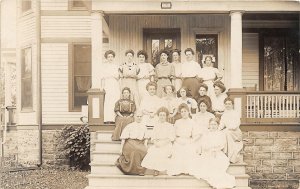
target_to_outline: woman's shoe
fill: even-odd
[[[158,176],[159,175],[159,171],[155,170],[153,174],[153,176]]]

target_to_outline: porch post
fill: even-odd
[[[101,86],[100,74],[102,62],[102,50],[103,28],[103,15],[104,15],[102,11],[93,11],[91,14],[91,34],[92,56],[92,71],[91,69],[92,74],[91,78],[92,82],[92,87],[88,92],[88,117],[89,125],[99,125],[103,124],[103,120],[104,116],[103,110],[104,96],[104,92],[100,90]]]
[[[239,11],[232,11],[230,12],[231,22],[231,35],[230,39],[231,43],[230,56],[231,61],[230,62],[230,68],[231,72],[230,85],[231,91],[234,91],[236,89],[240,90],[243,86],[242,85],[242,17],[243,11],[237,10]],[[241,98],[236,98],[234,99],[235,103],[235,109],[242,114],[242,107]]]

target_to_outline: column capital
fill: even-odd
[[[90,11],[92,15],[98,15],[96,14],[103,16],[105,15],[104,11],[100,10],[92,10]]]
[[[229,12],[230,14],[231,17],[233,14],[241,14],[241,15],[245,13],[245,10],[232,10]]]

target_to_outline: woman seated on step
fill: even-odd
[[[133,116],[136,109],[135,101],[131,100],[131,93],[130,88],[126,87],[122,89],[122,98],[116,102],[114,110],[117,115],[116,114],[115,122],[116,126],[114,131],[112,135],[112,139],[113,141],[117,141],[120,140],[120,136],[124,128],[130,123],[134,121],[134,120]]]
[[[148,143],[147,129],[142,120],[143,118],[143,114],[140,110],[135,113],[135,122],[128,124],[123,131],[120,138],[122,139],[121,143],[120,156],[117,160],[116,162],[116,166],[125,174],[132,175],[139,175],[143,176],[145,172],[145,168],[141,166],[141,163],[143,159],[147,152],[147,141]]]
[[[234,100],[228,97],[224,101],[225,110],[224,113],[221,118],[220,123],[220,129],[224,131],[226,135],[227,142],[226,149],[225,151],[231,162],[234,163],[241,161],[241,155],[240,153],[243,147],[242,137],[242,133],[239,127],[240,125],[240,116],[237,111],[234,110]]]
[[[169,114],[169,110],[165,107],[161,107],[157,112],[157,113],[159,120],[154,127],[151,139],[152,143],[153,141],[153,146],[151,146],[148,150],[147,154],[144,159],[142,163],[142,166],[148,169],[150,169],[154,170],[154,176],[157,176],[159,173],[167,170],[170,159],[172,152],[172,141],[174,141],[175,137],[175,131],[173,126],[171,123],[167,122]]]
[[[197,151],[200,156],[197,156],[194,162],[192,168],[191,166],[190,174],[195,176],[198,179],[203,179],[207,181],[213,188],[232,188],[236,185],[234,176],[230,175],[226,172],[229,166],[229,159],[224,152],[226,144],[226,137],[224,132],[218,130],[219,122],[218,118],[211,118],[209,121],[209,132],[202,136],[201,141],[198,146]]]
[[[175,133],[176,137],[172,148],[172,157],[171,157],[169,166],[167,170],[167,174],[170,175],[189,174],[191,166],[193,166],[192,161],[195,158],[196,154],[194,146],[194,140],[197,133],[194,133],[197,126],[195,122],[189,117],[189,108],[187,104],[183,103],[178,108],[182,118],[176,121],[174,125]]]

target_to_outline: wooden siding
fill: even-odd
[[[68,0],[41,0],[41,10],[68,10]]]
[[[41,37],[44,38],[75,38],[73,37],[80,38],[90,38],[91,36],[91,20],[90,16],[42,16],[41,19]]]
[[[69,54],[68,43],[42,43],[41,47],[42,81],[42,108],[43,124],[79,124],[80,122],[81,112],[69,112],[69,103],[68,105],[69,91],[68,85],[69,79]],[[104,43],[103,50],[103,54],[108,48],[108,43]]]
[[[243,86],[246,87],[253,87],[257,84],[257,89],[259,89],[259,37],[257,33],[243,33],[243,57],[242,74]]]
[[[221,72],[230,70],[225,68],[228,67],[229,53],[228,43],[230,34],[228,25],[230,18],[228,14],[202,14],[200,15],[147,15],[143,16],[139,15],[109,15],[110,41],[110,48],[116,51],[116,61],[120,63],[124,61],[124,54],[127,49],[132,49],[136,52],[143,48],[143,28],[180,28],[181,34],[181,50],[184,51],[188,47],[195,49],[195,35],[198,34],[210,33],[215,34],[219,34],[219,68]],[[228,85],[228,77],[229,73],[224,73],[224,80]],[[185,58],[183,55],[182,59],[184,62]]]
[[[20,39],[19,44],[22,46],[20,47],[25,46],[33,43],[34,40],[36,40],[36,23],[35,19],[36,19],[34,14],[32,13],[24,16],[19,19],[19,23],[20,25],[18,26],[20,30],[19,31]]]

